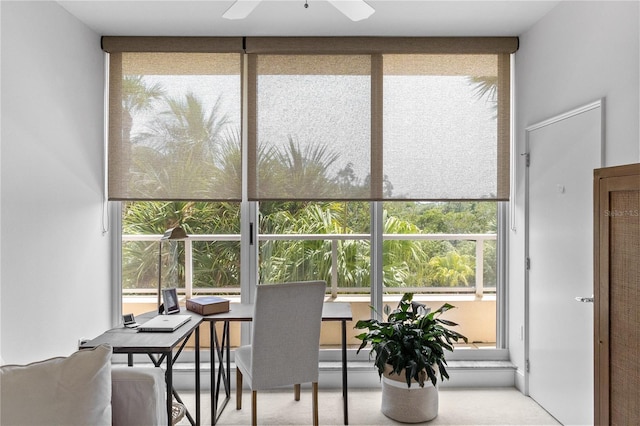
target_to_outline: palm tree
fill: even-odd
[[[474,259],[468,255],[461,255],[454,251],[452,251],[443,256],[432,258],[428,264],[431,270],[429,277],[432,282],[439,283],[444,286],[448,286],[452,287],[462,285],[469,286],[469,279],[475,276]]]
[[[274,161],[270,163],[270,170],[261,170],[261,172],[270,174],[277,179],[278,199],[283,195],[293,198],[308,198],[309,190],[312,189],[316,198],[323,198],[330,197],[335,189],[328,174],[330,168],[339,157],[338,153],[330,152],[327,145],[316,143],[308,143],[302,148],[300,142],[289,136],[287,145],[282,150],[264,151],[267,155],[271,155]],[[270,188],[260,184],[260,192],[268,198]]]
[[[131,115],[151,109],[154,102],[161,99],[166,94],[161,84],[157,83],[148,86],[142,75],[128,75],[123,78],[122,84],[123,102],[123,111]]]
[[[474,86],[474,95],[479,99],[486,98],[487,102],[491,104],[494,111],[494,119],[497,118],[498,98],[497,99],[498,91],[498,75],[493,76],[473,76],[469,77],[469,81],[472,86]]]
[[[226,129],[220,136],[217,146],[217,154],[213,160],[215,164],[213,181],[218,185],[215,191],[222,198],[235,198],[242,190],[242,161],[241,136],[239,127],[232,129]]]
[[[221,198],[237,198],[240,193],[241,172],[240,133],[229,128],[229,120],[221,111],[219,98],[209,109],[191,92],[180,98],[162,98],[164,108],[157,113],[155,119],[147,124],[147,129],[134,137],[132,187],[145,198],[187,199],[211,198],[212,194]],[[230,233],[239,233],[239,205],[225,203],[173,202],[127,203],[125,209],[125,223],[133,225],[129,231],[135,233],[161,233],[168,228],[181,224],[187,232],[213,233],[226,230]],[[194,284],[198,287],[213,287],[222,284],[239,286],[239,249],[236,242],[224,243],[194,243]],[[123,263],[124,272],[127,278],[126,287],[144,287],[157,278],[157,244],[127,243]],[[142,78],[131,78],[132,94],[127,100],[128,110],[148,108],[154,103],[142,96]],[[155,86],[150,92],[154,100],[163,93]],[[178,273],[182,275],[184,267],[181,263]],[[171,272],[169,268],[163,268],[163,274]]]
[[[262,282],[307,279],[323,279],[331,283],[331,243],[326,240],[316,241],[272,241],[261,244],[260,274]],[[281,234],[324,234],[355,233],[344,219],[347,203],[341,202],[304,203],[304,208],[298,208],[290,203],[280,203],[281,208],[262,218],[261,229],[268,228],[270,233]],[[401,240],[385,240],[383,248],[383,277],[385,287],[401,287],[409,285],[412,272],[410,265],[419,265],[427,262],[427,257],[419,241]],[[370,282],[370,242],[366,240],[346,240],[338,242],[338,278],[340,287],[367,287]],[[411,223],[387,216],[385,211],[384,233],[416,233],[420,231]]]
[[[122,81],[122,129],[121,140],[125,159],[122,158],[124,170],[130,170],[131,162],[131,132],[133,125],[134,116],[139,113],[151,110],[157,101],[162,99],[165,94],[163,87],[159,83],[148,85],[145,81],[143,75],[126,75]]]
[[[226,115],[220,112],[220,99],[207,111],[200,100],[193,93],[187,93],[183,99],[166,99],[166,107],[149,126],[149,130],[140,134],[136,138],[137,146],[135,158],[136,173],[134,185],[137,191],[149,198],[188,199],[206,199],[212,197],[222,185],[215,181],[216,176],[220,176],[216,163],[220,164],[219,159],[223,149],[230,153],[234,152],[229,145],[234,142],[239,144],[239,140],[226,139],[223,132],[229,123]],[[236,169],[240,168],[240,157],[235,157]]]

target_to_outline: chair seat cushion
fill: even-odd
[[[240,370],[243,375],[244,382],[252,389],[251,370],[251,346],[243,346],[235,349],[235,361],[236,367]]]
[[[111,389],[111,360],[112,348],[107,345],[101,345],[93,349],[78,351],[68,357],[59,357],[24,365],[9,365],[0,367],[0,422],[3,426],[14,425],[62,425],[66,426],[81,425],[112,425]]]

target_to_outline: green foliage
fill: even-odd
[[[497,229],[497,204],[490,202],[445,202],[411,203],[394,202],[384,204],[390,215],[396,215],[413,223],[425,233],[442,233],[446,234],[465,233],[494,233]]]
[[[260,249],[260,282],[280,282],[289,280],[314,279],[321,279],[331,282],[331,240],[297,240],[295,241],[267,241],[262,243]],[[311,203],[299,203],[290,202],[281,204],[261,203],[260,233],[277,234],[333,234],[340,233],[347,234],[354,233],[350,226],[352,212],[349,211],[347,203],[335,202]],[[338,242],[338,273],[340,285],[346,287],[367,287],[369,283],[369,242],[362,240],[347,240]]]
[[[437,286],[456,287],[473,286],[475,277],[475,242],[464,242],[455,246],[449,241],[426,241],[385,239],[383,243],[383,279],[385,288]],[[161,234],[167,229],[181,224],[189,234],[239,234],[240,216],[239,203],[169,202],[129,202],[123,204],[123,234]],[[260,233],[277,234],[349,234],[362,233],[369,220],[368,203],[322,202],[292,202],[278,203],[260,203]],[[327,240],[309,240],[305,241],[263,241],[260,245],[260,282],[275,282],[308,279],[322,279],[331,284],[331,242]],[[194,247],[194,286],[206,288],[238,287],[240,274],[240,251],[238,242],[195,242]],[[337,241],[338,263],[338,283],[341,288],[365,288],[370,286],[370,241],[357,239]],[[157,243],[141,242],[126,242],[123,247],[124,288],[153,288],[157,280]],[[388,234],[422,233],[417,226],[385,211],[383,233]],[[495,242],[486,242],[485,247],[485,284],[495,283]],[[167,274],[174,263],[165,258],[163,270]],[[183,262],[183,245],[179,243],[177,256],[178,262]],[[177,273],[182,274],[183,265]]]
[[[438,318],[441,314],[453,308],[451,304],[445,304],[435,311],[430,311],[423,306],[412,302],[413,293],[405,293],[396,310],[389,314],[386,322],[375,319],[361,320],[356,323],[355,329],[366,329],[367,331],[356,336],[361,342],[358,352],[370,344],[372,349],[371,353],[375,359],[374,363],[381,377],[389,365],[394,374],[400,375],[404,369],[406,382],[409,388],[413,378],[422,388],[427,377],[436,386],[438,372],[441,380],[450,378],[446,370],[445,350],[453,352],[453,345],[461,340],[467,342],[467,337],[447,328],[458,325],[454,322]]]
[[[431,258],[428,263],[432,280],[451,287],[462,284],[466,286],[470,284],[469,279],[475,275],[475,259],[468,255],[461,255],[455,251],[451,251],[442,256]]]
[[[188,234],[240,234],[240,207],[238,203],[172,202],[125,202],[123,206],[123,234],[145,235],[152,234],[161,234],[167,229],[181,225]],[[206,288],[223,287],[239,287],[240,251],[238,242],[201,242],[193,241],[194,286]],[[134,241],[123,243],[123,288],[153,288],[157,282],[159,244],[155,243]],[[184,282],[184,243],[163,244],[163,282]]]

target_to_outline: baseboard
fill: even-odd
[[[447,370],[451,378],[438,384],[442,387],[516,387],[516,367],[508,361],[450,361]],[[380,387],[380,380],[377,372],[370,362],[348,362],[348,385],[350,389],[361,388],[373,388]],[[319,385],[321,389],[330,389],[341,388],[342,384],[341,362],[320,362],[320,370]],[[174,378],[174,386],[179,390],[189,390],[194,389],[195,367],[194,363],[177,363],[173,370]],[[208,392],[210,388],[210,363],[201,363],[201,390]],[[231,387],[235,388],[235,367],[232,362],[231,375]]]
[[[515,373],[515,387],[521,392],[526,395],[528,395],[528,391],[526,388],[525,374],[522,370],[518,369]]]

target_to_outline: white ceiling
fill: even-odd
[[[366,0],[377,11],[368,19],[353,23],[325,0],[307,0],[310,7],[304,8],[305,0],[264,0],[245,20],[231,21],[221,17],[234,0],[192,1],[188,0],[166,1],[149,0],[119,1],[67,1],[59,0],[59,4],[84,23],[101,35],[162,36],[397,36],[516,36],[522,34],[560,2],[540,0],[503,0],[495,1],[473,0],[462,1],[454,0]]]

